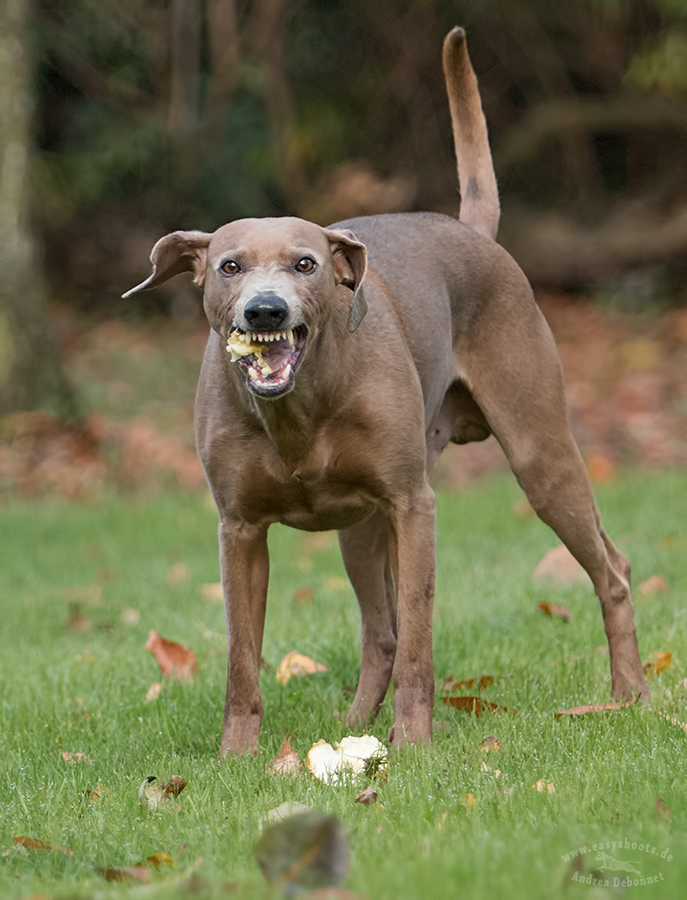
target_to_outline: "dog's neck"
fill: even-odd
[[[346,393],[346,385],[342,384],[342,372],[355,372],[355,367],[348,365],[332,365],[332,359],[340,363],[351,337],[348,333],[339,335],[335,329],[326,329],[314,339],[309,353],[296,377],[294,389],[280,398],[272,400],[251,395],[249,399],[250,406],[284,462],[295,467],[311,453],[318,436],[329,421],[341,415],[341,396],[351,396]]]

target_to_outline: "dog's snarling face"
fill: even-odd
[[[340,301],[339,284],[353,291],[353,301],[349,298],[348,327],[352,331],[359,326],[366,309],[360,285],[366,272],[366,248],[348,231],[331,231],[300,219],[241,219],[223,226],[211,235],[201,232],[174,232],[158,241],[151,254],[153,272],[149,278],[124,296],[155,286],[184,271],[194,272],[196,284],[204,285],[204,306],[211,327],[227,341],[227,348],[248,389],[257,396],[274,399],[293,389],[297,372],[306,351],[308,340],[326,321]]]

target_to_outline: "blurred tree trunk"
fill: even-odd
[[[47,408],[66,418],[76,413],[75,399],[63,376],[56,347],[51,337],[45,309],[44,284],[30,222],[30,182],[29,177],[33,88],[29,30],[30,0],[1,0],[0,5],[0,273],[0,414],[21,410]]]

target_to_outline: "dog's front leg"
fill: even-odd
[[[220,754],[225,755],[231,753],[256,752],[263,713],[263,705],[258,682],[263,634],[269,569],[266,528],[255,528],[242,523],[221,521],[219,528],[220,561],[225,603],[228,655],[227,691]]]
[[[429,483],[425,482],[421,491],[410,497],[395,509],[393,517],[394,533],[391,550],[395,576],[398,587],[397,616],[397,646],[393,672],[395,709],[395,718],[390,738],[394,746],[400,747],[407,743],[431,741],[434,698],[434,683],[432,649],[432,618],[435,580],[435,497]]]

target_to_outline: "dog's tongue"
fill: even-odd
[[[292,361],[294,354],[287,341],[278,341],[266,346],[262,353],[263,360],[268,364],[270,368],[276,371],[285,367],[288,363]]]

